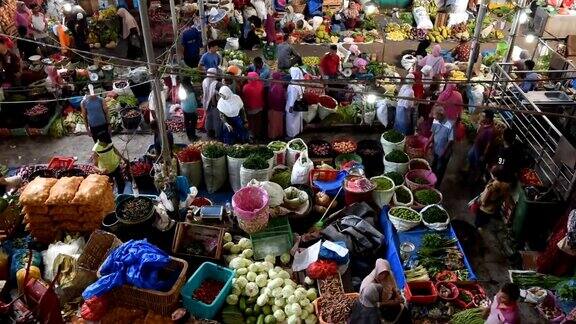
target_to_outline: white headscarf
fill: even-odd
[[[405,97],[414,98],[413,81],[414,83],[414,75],[410,73],[410,74],[406,75],[405,82],[405,83],[400,89],[398,95],[400,97]],[[410,108],[414,106],[414,101],[406,99],[398,99],[397,107],[398,106],[399,107]]]
[[[290,71],[291,80],[303,80],[304,78],[303,72],[301,68],[297,67],[292,67],[291,66]],[[292,84],[288,86],[291,87],[296,87],[301,94],[303,93],[303,87],[298,85],[292,85]]]
[[[390,270],[390,265],[387,260],[381,259],[376,259],[375,267],[362,281],[359,293],[360,293],[359,300],[362,305],[366,307],[377,307],[377,302],[380,301],[380,296],[382,289],[382,285],[376,282],[376,277],[381,273],[386,271],[390,273],[388,274],[393,277],[392,272]],[[392,282],[394,280],[392,277]]]
[[[233,94],[230,88],[226,86],[222,86],[219,91],[220,97],[217,104],[217,109],[227,117],[237,117],[240,111],[243,107],[243,102],[240,96]]]
[[[202,84],[203,94],[203,99],[202,101],[204,109],[208,109],[211,100],[215,94],[216,90],[216,85],[219,83],[216,77],[217,73],[217,68],[211,68],[207,70],[207,77],[203,80]]]
[[[303,96],[304,89],[301,85],[291,84],[287,88],[287,95],[286,110],[288,111],[294,104],[298,100]],[[301,80],[305,79],[304,78],[303,73],[301,69],[297,67],[291,67],[290,69],[291,81]]]
[[[117,12],[117,15],[121,17],[123,25],[122,30],[122,38],[125,39],[130,35],[130,31],[132,28],[136,28],[139,34],[139,28],[137,23],[134,17],[124,8],[120,8]]]

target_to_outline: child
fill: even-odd
[[[97,136],[97,141],[92,149],[93,153],[93,159],[94,163],[100,172],[107,175],[116,182],[117,192],[120,194],[124,192],[125,182],[121,168],[121,160],[128,164],[128,160],[117,150],[105,132],[100,132]]]
[[[504,169],[501,165],[496,165],[491,170],[491,175],[492,179],[487,183],[485,188],[479,196],[479,207],[476,213],[475,225],[479,229],[488,224],[491,218],[493,218],[497,213],[503,201],[510,193],[510,180]]]
[[[520,289],[516,284],[510,283],[505,283],[500,290],[495,296],[490,308],[486,308],[485,313],[488,316],[485,324],[516,324],[520,323],[519,306],[518,308],[517,301],[520,296]]]

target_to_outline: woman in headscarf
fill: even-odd
[[[221,129],[221,124],[218,111],[215,105],[216,101],[215,96],[217,92],[216,88],[218,84],[217,75],[217,68],[211,68],[207,70],[207,77],[203,80],[202,84],[203,94],[202,103],[205,110],[206,116],[205,128],[210,138],[219,137]]]
[[[31,19],[32,14],[30,9],[27,7],[25,3],[21,1],[17,1],[16,4],[15,25],[17,29],[21,27],[26,28],[26,37],[30,33]]]
[[[303,127],[303,117],[301,112],[295,111],[293,109],[295,103],[303,98],[304,89],[302,86],[295,84],[290,84],[287,88],[287,98],[285,107],[286,113],[286,133],[287,137],[292,138],[298,135],[302,131]],[[291,67],[290,70],[291,81],[296,81],[305,79],[303,73],[301,69],[297,67]]]
[[[220,98],[217,103],[217,110],[219,113],[220,119],[222,123],[222,135],[221,140],[226,144],[246,143],[248,140],[248,132],[246,126],[246,116],[242,99],[237,95],[233,94],[229,87],[225,86],[222,86],[219,91]]]
[[[284,111],[286,104],[286,97],[287,95],[285,86],[280,81],[283,77],[283,73],[278,71],[272,74],[272,79],[274,80],[271,85],[268,94],[268,128],[267,133],[269,139],[276,139],[283,138],[284,132]]]
[[[118,9],[117,14],[122,20],[122,37],[127,43],[127,59],[134,59],[140,57],[141,55],[140,34],[138,25],[135,19],[126,9],[122,7]]]
[[[427,50],[428,48],[431,44],[430,40],[425,39],[425,40],[420,41],[415,52],[415,56],[416,56],[419,61],[428,55]]]
[[[397,103],[395,117],[394,129],[401,133],[405,135],[409,134],[411,130],[411,115],[412,109],[414,105],[414,92],[413,88],[414,74],[408,74],[405,79],[405,83],[400,89],[398,95],[399,98]]]
[[[456,84],[450,83],[446,85],[446,86],[443,92],[439,95],[438,102],[444,109],[446,118],[454,125],[460,118],[463,108],[463,99],[461,94],[458,90]]]
[[[441,54],[441,46],[437,44],[433,48],[431,54],[429,54],[421,60],[420,59],[419,66],[421,67],[430,66],[431,70],[430,77],[433,78],[437,75],[441,75],[446,73],[445,64],[444,60]]]
[[[382,323],[382,319],[381,310],[382,306],[392,306],[397,310],[395,316],[398,318],[402,311],[401,304],[401,294],[396,288],[394,277],[390,270],[390,264],[385,259],[376,259],[375,267],[362,281],[359,292],[360,295],[358,300],[353,307],[351,313],[348,323],[377,324]]]
[[[248,118],[248,124],[253,137],[259,140],[262,136],[263,113],[265,100],[264,83],[260,79],[257,72],[250,72],[247,74],[248,82],[243,86],[242,93],[242,98],[246,107],[246,110]]]

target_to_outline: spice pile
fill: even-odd
[[[38,241],[49,243],[55,239],[59,231],[90,232],[100,227],[101,222],[105,215],[114,210],[115,203],[112,189],[107,176],[91,174],[85,180],[81,177],[64,177],[60,179],[37,177],[25,187],[20,197],[20,202],[23,207],[25,227]]]
[[[224,286],[225,285],[221,281],[210,279],[205,279],[201,284],[193,293],[193,298],[202,302],[205,304],[210,305],[216,298]]]

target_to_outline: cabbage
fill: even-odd
[[[248,272],[248,268],[242,267],[244,268],[240,268],[236,270],[236,275],[238,276],[242,275],[246,275]]]
[[[290,278],[290,274],[286,271],[285,270],[281,270],[278,274],[278,278],[279,277],[283,279],[288,279]]]
[[[266,261],[262,263],[263,267],[268,271],[274,268],[274,266],[273,262],[268,262]]]
[[[245,258],[247,258],[247,259],[252,257],[253,255],[253,250],[248,248],[243,251],[241,255]]]
[[[244,258],[240,256],[236,257],[230,261],[229,267],[233,269],[237,269],[242,268],[248,266],[246,263],[247,260]]]
[[[299,316],[294,314],[294,315],[289,316],[288,320],[287,321],[288,324],[297,324],[301,323],[301,321],[299,317],[297,317]]]
[[[285,320],[286,318],[285,312],[280,309],[277,310],[273,312],[275,313],[273,314],[277,321],[281,322]]]
[[[267,262],[271,262],[269,263],[273,264],[275,263],[275,257],[271,255],[266,255],[264,259],[266,263]]]
[[[305,318],[305,323],[308,324],[316,324],[317,322],[317,318],[314,314],[310,314],[309,316]]]
[[[311,301],[315,301],[313,300],[317,299],[317,293],[316,289],[312,288],[309,288],[306,293],[306,297]]]
[[[233,285],[231,294],[237,295],[241,295],[242,293],[242,287],[241,289],[238,285],[234,284],[236,285]]]
[[[245,288],[248,283],[248,281],[245,276],[244,277],[243,275],[238,278],[237,277],[235,283],[240,289]]]
[[[272,296],[277,297],[281,297],[283,296],[282,292],[282,288],[281,287],[277,287],[272,290]]]
[[[232,242],[228,242],[223,245],[223,249],[227,251],[230,251],[231,249],[235,244]]]
[[[289,253],[285,253],[280,256],[280,261],[284,264],[286,265],[287,264],[290,262],[291,257]]]
[[[227,304],[232,305],[236,305],[238,302],[238,295],[232,294],[228,296],[227,296],[226,300]]]
[[[274,305],[271,306],[272,312],[274,312],[274,314],[277,310],[281,310],[282,312],[282,314],[283,312],[284,314],[283,309],[284,308]]]
[[[238,245],[243,249],[251,249],[252,247],[252,243],[250,239],[246,238],[241,238],[239,241]]]
[[[314,284],[314,280],[310,278],[307,275],[304,280],[305,284],[308,285],[309,285],[309,286]]]
[[[255,280],[256,284],[260,287],[264,287],[266,286],[268,282],[267,275],[265,274],[261,274],[257,275]]]
[[[230,246],[230,252],[234,254],[238,254],[243,249],[237,244]]]
[[[248,281],[253,282],[256,280],[257,274],[254,272],[251,271],[247,273],[246,277]]]
[[[254,297],[258,295],[259,291],[259,289],[255,282],[248,282],[246,285],[244,293],[249,297]]]
[[[258,272],[258,265],[256,263],[252,263],[254,264],[249,265],[248,270],[252,272]]]
[[[309,315],[309,312],[304,309],[302,311],[302,315],[301,313],[300,318],[304,319],[305,318]]]
[[[285,193],[282,187],[278,184],[274,182],[268,181],[264,181],[260,182],[254,179],[249,182],[248,185],[252,185],[260,187],[268,193],[269,199],[268,205],[273,208],[282,205],[284,202]]]
[[[310,300],[306,298],[302,298],[304,299],[300,299],[299,302],[299,303],[301,307],[306,307],[309,303],[310,305]]]
[[[223,237],[224,242],[229,243],[233,242],[232,241],[232,235],[228,232],[226,232]]]
[[[314,306],[311,302],[310,304],[306,305],[304,309],[310,314],[314,313]]]
[[[284,298],[288,298],[293,295],[294,295],[294,288],[292,286],[288,285],[287,285],[283,287],[282,291],[282,295]]]
[[[297,286],[295,282],[290,279],[285,279],[283,280],[284,284],[284,285],[288,285],[294,287],[292,288],[296,288],[296,286]]]
[[[268,274],[270,279],[273,280],[277,278],[278,278],[278,274],[275,270],[271,269],[269,271],[268,269]]]
[[[264,319],[264,323],[267,324],[272,324],[276,322],[276,320],[274,316],[272,315],[266,315]]]
[[[269,300],[269,299],[268,295],[264,294],[261,294],[257,299],[256,305],[257,304],[259,306],[263,306],[267,304]]]
[[[275,305],[280,307],[285,306],[286,302],[285,304],[285,299],[281,297],[278,297],[277,299],[276,297],[274,303]]]
[[[300,305],[296,303],[292,304],[290,306],[292,310],[292,313],[298,316],[300,316],[302,313],[302,309]]]
[[[294,291],[294,294],[299,301],[305,299],[306,299],[306,292],[299,289],[298,289]]]
[[[272,280],[268,283],[268,287],[273,289],[277,287],[280,287],[284,285],[284,280],[281,278],[277,278],[273,280]]]
[[[298,301],[296,297],[297,296],[292,295],[287,298],[287,303],[290,304],[297,303]]]

